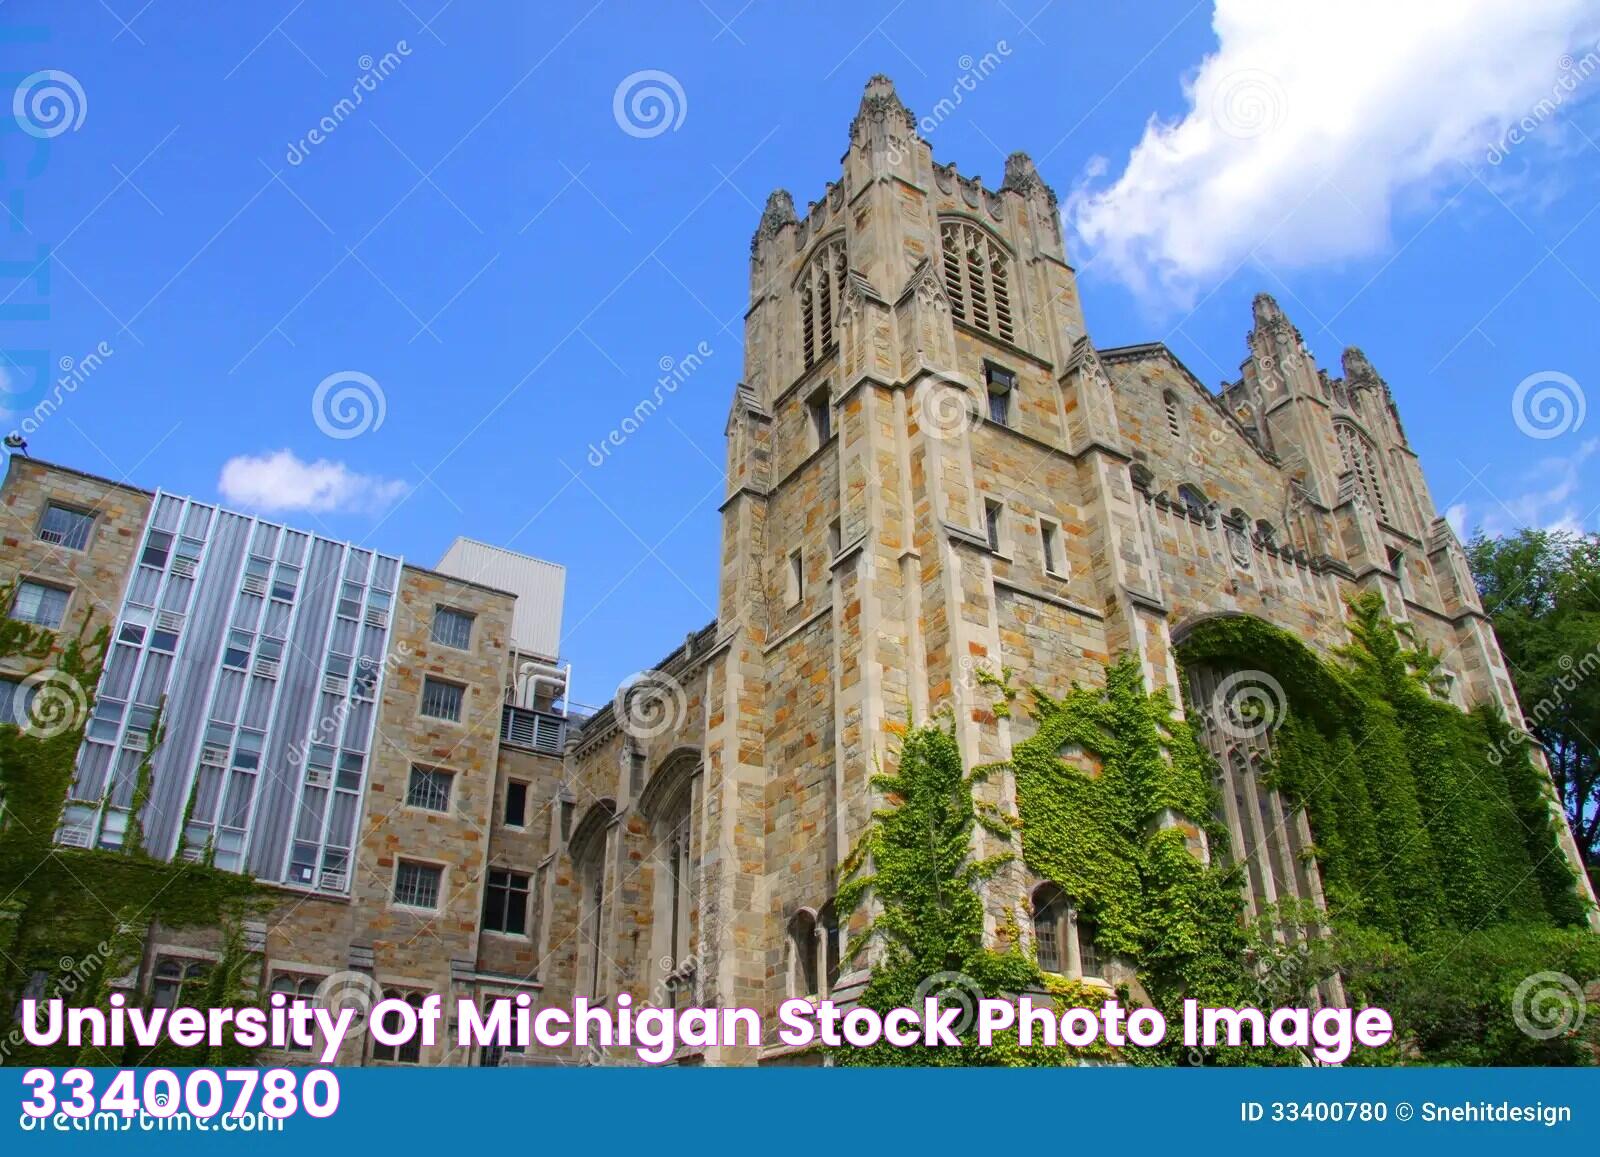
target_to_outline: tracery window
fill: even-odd
[[[316,1002],[316,994],[320,983],[317,978],[295,974],[279,972],[274,976],[270,986],[271,992],[285,994],[287,1007],[298,1003],[313,1007]],[[311,1050],[311,1046],[301,1045],[291,1039],[286,1046],[287,1051],[306,1052]]]
[[[1261,671],[1229,671],[1197,666],[1187,671],[1191,702],[1200,719],[1202,736],[1217,765],[1221,819],[1228,830],[1229,840],[1216,842],[1211,850],[1222,865],[1239,864],[1247,913],[1252,919],[1271,909],[1298,902],[1321,903],[1321,891],[1315,863],[1311,856],[1312,838],[1305,812],[1281,796],[1272,782],[1273,737],[1289,709],[1280,684]]]
[[[204,961],[186,960],[170,957],[163,957],[158,960],[152,975],[151,994],[153,1006],[159,1008],[171,1008],[180,1006],[195,997],[209,972],[211,966]]]
[[[832,352],[835,345],[835,328],[844,290],[848,267],[844,239],[840,237],[821,246],[808,265],[799,283],[801,311],[802,342],[805,368],[809,369]]]
[[[945,286],[954,318],[988,332],[1008,342],[1015,339],[1009,283],[1009,257],[1003,247],[986,231],[969,222],[952,220],[943,223],[941,230]]]
[[[802,908],[790,919],[788,928],[790,961],[790,996],[798,998],[819,996],[818,941],[816,916],[808,909]]]
[[[693,886],[693,874],[691,854],[691,792],[687,786],[679,793],[658,823],[658,834],[667,886],[666,898],[669,936],[668,943],[670,955],[675,969],[682,969],[690,954],[690,917]]]
[[[569,850],[579,891],[580,960],[577,973],[585,994],[592,999],[600,997],[605,944],[605,922],[607,917],[606,868],[608,833],[616,814],[614,800],[601,800],[590,807],[576,826],[569,841]]]
[[[1386,523],[1390,518],[1378,454],[1372,440],[1354,424],[1346,421],[1336,421],[1334,425],[1344,469],[1354,472],[1361,493],[1378,517]]]

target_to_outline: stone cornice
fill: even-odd
[[[1103,621],[1106,615],[1102,612],[1063,596],[1057,595],[1028,586],[1009,578],[996,575],[993,579],[994,585],[1035,600],[1049,604],[1098,621]]]

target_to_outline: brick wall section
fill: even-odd
[[[502,796],[498,739],[508,659],[513,596],[407,565],[403,570],[392,625],[391,651],[384,677],[350,899],[347,903],[319,899],[286,903],[269,932],[269,957],[345,967],[370,948],[372,974],[383,989],[443,994],[448,1004],[477,990],[471,978],[479,966],[480,924],[494,810]],[[437,910],[424,912],[393,902],[395,873],[402,858],[443,867]],[[442,813],[407,805],[407,789],[413,764],[448,771],[452,776],[448,811]],[[466,687],[459,723],[420,715],[424,679],[430,676]],[[468,651],[433,643],[430,636],[435,606],[443,605],[475,616]],[[423,1063],[446,1063],[448,1051],[442,1044],[424,1052]]]
[[[5,559],[0,576],[6,583],[29,579],[71,590],[63,627],[74,636],[81,628],[86,638],[114,621],[154,496],[143,490],[12,454],[0,498],[0,551]],[[94,524],[85,548],[79,551],[38,539],[39,524],[51,501],[93,514]],[[0,662],[0,673],[18,679],[40,665],[36,660],[12,658]]]

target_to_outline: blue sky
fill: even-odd
[[[576,664],[576,699],[598,702],[714,615],[725,414],[740,368],[749,239],[768,191],[788,187],[802,207],[834,179],[864,81],[885,71],[919,117],[958,91],[960,103],[923,131],[939,157],[998,186],[1005,153],[1026,149],[1063,199],[1093,338],[1101,347],[1163,339],[1210,385],[1237,374],[1255,292],[1275,293],[1325,367],[1356,343],[1391,383],[1439,504],[1471,526],[1572,525],[1593,529],[1600,415],[1580,422],[1586,388],[1600,381],[1600,100],[1600,13],[1592,0],[1295,6],[1258,0],[1122,5],[1007,3],[583,3],[567,7],[415,0],[192,5],[170,0],[8,0],[0,9],[0,64],[6,93],[43,69],[68,75],[69,123],[0,121],[8,211],[5,304],[0,320],[9,429],[47,393],[19,350],[53,363],[110,350],[29,436],[32,454],[140,484],[275,509],[272,516],[432,563],[459,532],[567,565],[566,657]],[[644,425],[595,466],[591,454],[671,365],[703,346],[710,355]],[[625,77],[665,72],[671,125],[619,119],[613,102]],[[351,411],[359,436],[312,410],[319,383],[343,373],[322,394],[382,397],[382,421]],[[367,77],[361,103],[315,143],[307,134]]]

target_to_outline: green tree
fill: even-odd
[[[1600,535],[1525,529],[1501,538],[1474,537],[1467,552],[1484,605],[1493,622],[1531,733],[1547,753],[1551,774],[1592,877],[1600,871],[1600,682]]]

